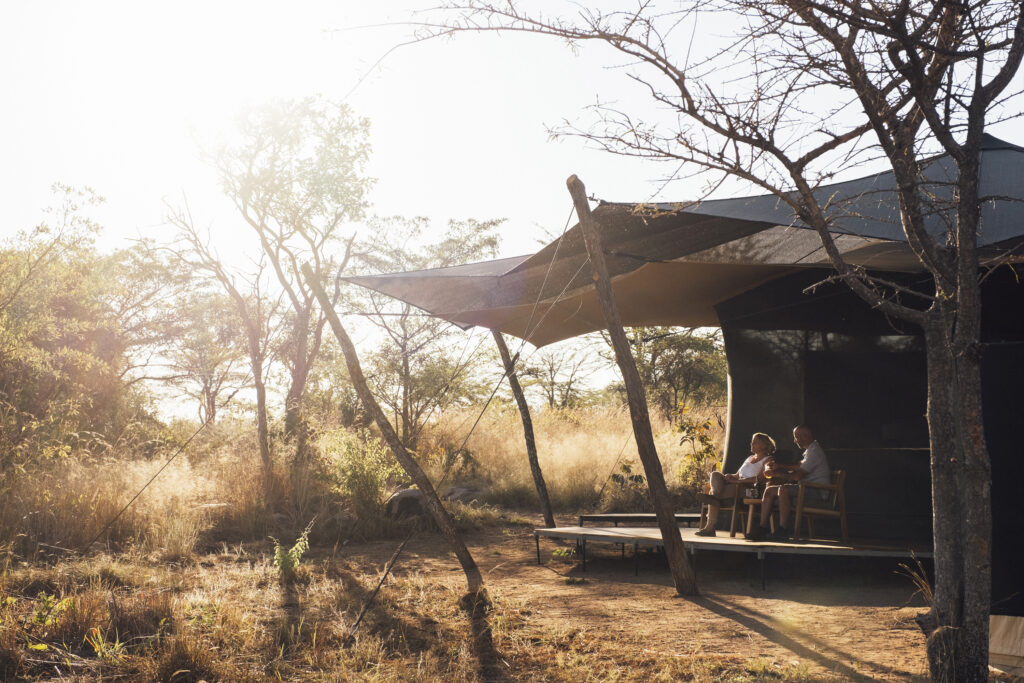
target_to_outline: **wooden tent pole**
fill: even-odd
[[[501,333],[497,330],[492,330],[492,334],[499,351],[511,389],[517,403],[522,420],[528,459],[539,500],[546,527],[551,528],[556,526],[546,486],[539,463],[530,411],[523,391],[518,379],[515,364]]]
[[[616,305],[597,224],[590,211],[584,184],[573,174],[567,181],[567,187],[575,205],[586,247],[592,265],[595,288],[625,386],[639,458],[644,466],[650,494],[676,590],[680,595],[694,595],[698,593],[695,576],[686,554],[675,516],[674,506],[669,495],[653,437],[645,393]]]
[[[425,473],[404,446],[393,427],[369,389],[353,344],[336,313],[322,285],[308,264],[302,264],[302,273],[321,306],[329,324],[341,347],[351,380],[360,400],[373,417],[385,441],[403,468],[423,494],[423,499],[434,520],[460,563],[466,577],[468,592],[474,595],[485,596],[482,575],[455,526],[454,520],[444,507],[434,487]]]

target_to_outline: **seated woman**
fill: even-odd
[[[755,484],[762,477],[765,464],[776,450],[776,444],[771,437],[763,433],[754,433],[751,443],[751,454],[743,463],[735,474],[724,474],[716,470],[710,474],[710,494],[698,494],[698,499],[709,506],[708,514],[704,526],[695,533],[700,536],[710,537],[716,535],[715,528],[722,501],[735,495],[738,486]]]

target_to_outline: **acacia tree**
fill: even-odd
[[[725,396],[727,367],[719,329],[705,330],[697,328],[639,327],[631,329],[630,344],[644,385],[653,403],[669,421],[674,422],[680,407],[693,402],[709,403]]]
[[[570,20],[529,13],[512,4],[486,2],[452,7],[442,25],[428,28],[430,35],[482,30],[540,33],[573,43],[597,42],[629,60],[630,70],[656,104],[673,114],[669,126],[646,122],[637,113],[598,104],[595,128],[567,130],[618,154],[675,161],[681,168],[711,171],[758,186],[790,207],[797,219],[817,231],[839,279],[877,310],[920,327],[926,343],[935,565],[934,597],[930,611],[918,619],[927,635],[931,675],[938,680],[984,680],[987,676],[988,616],[990,597],[990,464],[983,432],[980,371],[981,276],[977,240],[983,201],[979,191],[980,154],[985,126],[1007,115],[1006,103],[1019,93],[1011,88],[1024,54],[1024,11],[1019,1],[964,2],[915,0],[851,2],[844,0],[719,0],[715,2],[686,2],[660,9],[645,1],[632,11],[604,13],[583,9]],[[845,215],[842,204],[814,192],[838,172],[868,161],[883,163],[893,173],[900,220],[908,244],[931,277],[934,293],[912,292],[844,261],[829,232]],[[727,12],[739,32],[724,48],[694,46],[692,22],[712,11]],[[941,151],[955,164],[955,177],[943,188],[928,178],[929,158]],[[926,229],[930,218],[946,221],[941,235]]]
[[[536,352],[522,374],[530,379],[529,384],[538,388],[549,408],[571,408],[580,403],[584,396],[586,379],[598,366],[598,359],[591,348],[577,345],[573,346],[561,345],[556,349],[546,349]]]
[[[241,332],[244,327],[230,298],[223,294],[197,292],[180,302],[180,322],[166,352],[168,377],[167,381],[176,386],[188,397],[197,401],[198,418],[202,424],[215,423],[219,410],[226,408],[247,382],[248,374],[244,370],[246,355],[244,336]]]
[[[346,239],[339,264],[334,261],[332,249],[341,245],[340,233],[346,224],[362,217],[371,183],[362,173],[369,154],[368,121],[355,116],[348,107],[315,98],[280,100],[247,111],[238,119],[238,139],[223,145],[211,157],[226,193],[256,237],[292,309],[279,353],[289,370],[290,382],[285,401],[285,435],[296,440],[296,462],[303,461],[307,435],[301,407],[311,370],[320,350],[326,318],[316,305],[315,296],[299,274],[299,264],[312,261],[318,272],[342,272],[350,255],[353,234]],[[332,302],[337,303],[338,291],[335,287]]]

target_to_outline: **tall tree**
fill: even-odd
[[[987,124],[1018,113],[1014,108],[1020,85],[1016,78],[1024,52],[1024,6],[1016,0],[967,3],[947,1],[856,2],[813,0],[720,0],[678,3],[663,9],[645,1],[632,10],[605,13],[584,8],[570,20],[524,12],[515,4],[484,2],[452,7],[441,32],[494,30],[539,33],[575,44],[592,40],[629,61],[629,73],[641,82],[654,102],[674,114],[668,126],[648,122],[634,111],[599,105],[595,128],[570,130],[618,154],[674,161],[682,169],[699,168],[753,184],[789,206],[798,220],[817,231],[840,280],[880,312],[919,326],[926,342],[935,560],[934,604],[920,622],[927,635],[931,675],[941,681],[987,679],[991,517],[990,464],[983,431],[980,370],[981,274],[977,244],[983,203],[1000,199],[979,195],[981,145]],[[883,163],[894,176],[900,221],[908,244],[932,279],[934,293],[910,291],[844,261],[829,231],[845,218],[848,207],[814,191],[841,171],[866,161]],[[693,40],[702,12],[728,12],[738,33],[723,47]],[[930,158],[944,152],[955,166],[952,176],[940,184],[929,176]]]
[[[119,376],[130,385],[146,382],[167,382],[171,379],[163,362],[168,345],[181,335],[182,323],[180,302],[194,292],[195,283],[190,274],[183,270],[175,257],[161,250],[150,240],[140,240],[128,248],[115,251],[103,259],[102,276],[108,285],[104,289],[105,303],[117,322],[120,333],[124,338],[126,357]]]
[[[313,364],[320,350],[325,317],[317,308],[314,296],[299,274],[299,264],[312,261],[319,272],[337,271],[347,263],[352,234],[345,245],[340,236],[346,225],[362,217],[371,181],[363,173],[369,153],[368,120],[356,117],[348,107],[316,98],[299,100],[279,100],[245,111],[239,118],[237,139],[221,145],[211,157],[226,193],[251,228],[291,306],[287,333],[282,340],[281,357],[288,367],[290,382],[285,401],[285,435],[296,439],[296,460],[303,461],[307,435],[302,416],[302,401]],[[333,253],[341,247],[341,263],[335,263]]]
[[[179,388],[186,396],[197,401],[197,414],[202,424],[215,423],[219,411],[227,406],[240,390],[248,384],[248,373],[244,371],[247,357],[243,324],[231,299],[225,294],[197,292],[180,301],[180,320],[177,331],[166,352],[169,377],[168,381]]]

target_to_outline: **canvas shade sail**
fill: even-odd
[[[626,326],[655,325],[714,326],[719,324],[714,305],[797,269],[830,265],[817,233],[797,220],[788,204],[771,195],[688,203],[660,204],[600,204],[592,213],[600,229],[620,316]],[[576,225],[536,254],[426,271],[349,277],[345,279],[409,303],[461,327],[480,326],[517,336],[540,346],[605,327],[580,227]],[[817,192],[830,211],[833,238],[847,262],[878,271],[916,272],[923,268],[908,246],[899,219],[892,174],[886,173],[820,187]],[[982,197],[989,197],[983,206],[979,244],[982,262],[1014,256],[1024,234],[1024,149],[987,136],[982,155]],[[931,159],[924,171],[927,194],[934,199],[926,219],[929,232],[940,237],[951,223],[950,182],[955,170],[948,156]]]

